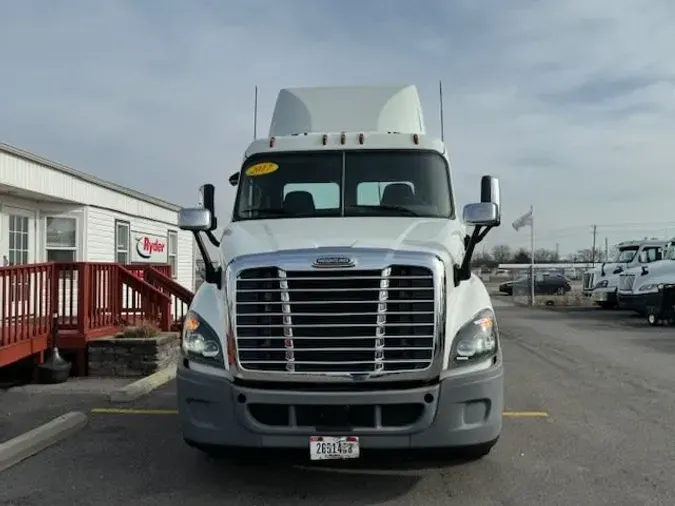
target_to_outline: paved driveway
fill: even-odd
[[[310,467],[305,461],[283,455],[241,463],[211,460],[182,444],[177,423],[173,385],[169,385],[124,414],[93,413],[88,428],[69,439],[0,475],[0,503],[30,506],[116,505],[299,505],[459,505],[467,506],[522,505],[675,505],[675,451],[671,428],[675,419],[675,367],[661,372],[664,363],[673,363],[675,349],[656,351],[650,340],[675,339],[675,330],[607,322],[597,315],[576,316],[518,308],[502,308],[498,310],[504,335],[504,348],[507,371],[507,409],[514,415],[506,418],[502,439],[489,457],[479,462],[457,466],[442,462],[405,460],[405,454],[389,454],[347,465]],[[518,417],[519,412],[548,412],[548,417]]]

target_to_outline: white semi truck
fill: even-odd
[[[613,308],[617,306],[617,290],[621,273],[630,268],[647,264],[661,259],[666,245],[667,241],[657,239],[625,241],[616,245],[617,251],[615,258],[610,262],[604,262],[583,274],[583,295],[591,296],[593,301],[604,308]]]
[[[628,269],[620,274],[617,293],[618,305],[621,309],[633,310],[642,315],[646,315],[649,307],[657,304],[660,297],[659,286],[675,283],[675,237],[667,243],[663,259],[646,265],[642,265]]]
[[[183,357],[177,372],[178,407],[184,440],[190,445],[210,454],[240,448],[305,448],[312,460],[354,458],[371,449],[444,449],[471,459],[487,455],[500,436],[504,401],[503,368],[499,330],[488,291],[469,267],[474,248],[492,227],[500,225],[499,180],[484,175],[481,185],[481,202],[464,206],[462,220],[457,209],[449,162],[443,142],[426,134],[419,97],[415,86],[285,88],[278,96],[268,137],[254,140],[245,153],[242,167],[229,181],[238,188],[232,216],[219,241],[215,237],[213,185],[203,185],[201,207],[181,210],[180,228],[193,231],[205,263],[205,283],[199,288],[185,320],[182,342]],[[215,267],[204,244],[204,235],[217,247],[220,269]]]

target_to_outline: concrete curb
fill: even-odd
[[[60,416],[36,428],[0,444],[0,472],[5,470],[34,455],[54,444],[84,428],[89,420],[83,412],[74,411]]]
[[[120,403],[131,402],[149,393],[153,390],[167,383],[176,377],[176,365],[172,365],[143,378],[129,384],[111,393],[108,400],[113,403]]]

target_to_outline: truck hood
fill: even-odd
[[[645,265],[647,269],[647,274],[641,277],[647,277],[659,275],[670,275],[675,281],[675,261],[671,260],[658,260]],[[636,266],[624,272],[627,273],[641,275],[642,271],[642,266]]]
[[[628,264],[626,263],[613,262],[605,263],[604,267],[605,277],[602,276],[602,264],[598,264],[594,268],[590,270],[594,275],[596,279],[601,280],[613,275],[613,271],[618,267],[622,267],[622,272],[625,272]]]
[[[646,275],[642,276],[638,274],[636,276],[632,291],[637,294],[653,293],[657,291],[657,284],[671,284],[675,283],[675,265],[670,269],[660,269],[657,271],[651,271]]]
[[[457,221],[437,218],[394,217],[351,217],[345,218],[279,219],[242,221],[230,223],[223,233],[221,244],[221,254],[224,266],[233,259],[243,255],[294,249],[312,249],[329,247],[378,248],[397,250],[429,251],[435,253],[446,261],[457,262],[462,252],[462,239],[465,233],[464,226]]]

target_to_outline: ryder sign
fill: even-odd
[[[167,237],[133,231],[131,233],[132,240],[131,249],[131,261],[134,263],[145,263],[164,264],[168,263],[168,252]]]

